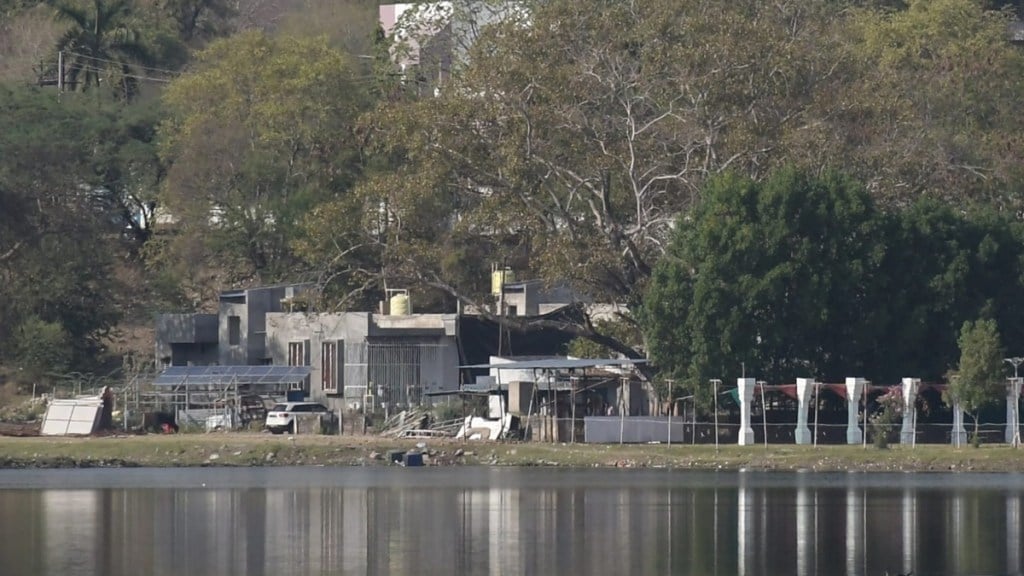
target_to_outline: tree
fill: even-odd
[[[740,367],[772,382],[790,381],[797,376],[837,378],[870,370],[885,316],[874,314],[884,301],[876,287],[886,246],[879,236],[881,222],[866,191],[852,180],[833,174],[817,177],[789,168],[772,175],[762,183],[728,174],[708,182],[700,209],[678,221],[667,255],[659,263],[645,295],[642,318],[652,356],[662,373],[701,393],[707,401],[707,382],[712,378],[727,380],[739,375]]]
[[[51,0],[57,20],[69,22],[69,28],[57,43],[57,49],[65,53],[67,60],[64,73],[65,83],[70,89],[82,91],[98,88],[105,83],[124,99],[131,99],[137,92],[139,74],[131,66],[137,63],[146,64],[150,59],[149,50],[141,41],[141,34],[134,24],[132,0]]]
[[[220,35],[230,29],[229,19],[237,12],[227,0],[162,0],[160,5],[163,10],[173,21],[182,40],[187,43],[207,40]]]
[[[389,282],[424,284],[478,309],[488,309],[486,280],[491,263],[509,263],[521,275],[541,279],[550,285],[568,285],[580,301],[624,304],[620,320],[636,324],[628,309],[636,306],[656,260],[663,254],[675,218],[693,207],[704,179],[725,169],[757,170],[786,119],[828,68],[814,59],[828,50],[808,49],[822,24],[809,15],[826,8],[822,2],[803,12],[788,3],[784,10],[754,2],[701,4],[660,1],[639,3],[528,2],[516,16],[480,28],[463,64],[456,60],[449,79],[433,97],[394,99],[368,118],[373,156],[386,159],[389,169],[376,173],[360,186],[370,241],[377,245]],[[643,356],[642,351],[586,319],[579,323],[549,323],[531,319],[530,326],[552,326],[629,356]],[[387,212],[384,228],[375,225],[379,209]],[[517,319],[498,318],[503,323],[523,323]]]
[[[1013,215],[983,207],[956,211],[944,202],[925,199],[888,216],[884,234],[887,246],[879,290],[885,294],[886,328],[876,336],[880,351],[876,379],[890,381],[909,374],[928,379],[941,379],[950,365],[955,365],[961,353],[957,341],[963,322],[980,317],[992,317],[1005,327],[1006,344],[1017,346],[1024,344],[1020,326],[1024,319],[1024,309],[1018,296],[1024,276],[1024,229]]]
[[[978,438],[979,420],[978,415],[981,409],[997,401],[1005,391],[1006,380],[1003,362],[1003,350],[996,321],[991,319],[984,319],[975,321],[968,321],[963,324],[960,334],[959,343],[961,353],[958,372],[950,384],[948,393],[974,419],[974,437]]]
[[[957,0],[911,0],[903,10],[855,9],[843,29],[850,35],[844,40],[844,81],[829,91],[819,93],[810,107],[809,120],[792,137],[793,149],[801,143],[809,165],[840,165],[869,188],[880,204],[906,207],[921,195],[962,207],[979,200],[1018,209],[1023,147],[1019,146],[1024,120],[1013,105],[1024,86],[1024,52],[1009,42],[1007,28],[1014,17],[1009,13],[986,10],[982,3]]]
[[[0,201],[5,209],[0,210],[0,361],[27,354],[21,344],[24,335],[60,342],[59,335],[66,333],[74,362],[87,365],[99,360],[102,338],[120,316],[119,285],[111,269],[112,257],[119,249],[119,229],[106,212],[98,209],[90,194],[94,166],[91,155],[98,145],[97,133],[89,128],[91,116],[97,113],[92,102],[80,103],[71,95],[58,105],[52,94],[32,89],[9,89],[0,85]]]
[[[198,55],[194,70],[172,81],[163,97],[169,116],[161,128],[161,156],[169,166],[161,198],[177,222],[178,233],[173,248],[190,270],[202,270],[208,266],[228,272],[222,283],[246,279],[270,280],[304,270],[292,248],[302,234],[300,223],[312,209],[330,198],[343,200],[361,170],[355,131],[355,119],[365,105],[365,85],[356,81],[353,67],[343,54],[327,46],[324,39],[274,39],[259,32],[248,32],[215,42]],[[352,224],[352,217],[331,224],[342,227]]]
[[[60,323],[43,321],[34,316],[26,319],[18,326],[15,339],[13,360],[17,361],[21,368],[28,370],[32,376],[38,377],[48,373],[63,373],[68,370],[73,359],[73,346],[69,335]]]
[[[134,248],[139,248],[149,240],[154,231],[159,204],[158,194],[166,172],[158,156],[157,129],[164,116],[157,99],[124,105],[98,107],[91,128],[95,131],[96,145],[93,149],[90,194],[98,210],[108,214],[118,222],[125,234],[133,240]]]

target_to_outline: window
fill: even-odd
[[[329,341],[322,344],[321,367],[321,371],[322,389],[326,392],[333,393],[338,393],[343,374],[344,364],[344,341]]]
[[[288,366],[309,366],[308,345],[308,341],[299,341],[297,342],[290,342],[288,345]]]
[[[512,316],[513,317],[518,316],[518,310],[516,305],[509,305],[507,308],[508,312],[508,316]]]
[[[228,316],[228,335],[229,345],[239,345],[241,340],[241,333],[240,316]]]

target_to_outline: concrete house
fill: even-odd
[[[344,312],[340,313],[271,313],[267,315],[267,351],[274,364],[311,366],[311,375],[307,390],[310,398],[318,400],[336,409],[375,409],[386,403],[389,409],[399,409],[418,404],[425,394],[457,390],[459,385],[458,317],[454,314],[425,314],[387,315],[365,312]]]
[[[159,314],[156,319],[155,357],[156,367],[220,365],[251,365],[270,364],[271,360],[265,351],[266,313],[291,311],[301,295],[312,288],[312,284],[290,284],[221,292],[218,301],[218,312],[214,314],[188,313]]]
[[[157,367],[186,366],[309,366],[310,377],[301,385],[307,397],[339,410],[364,407],[379,408],[383,402],[396,409],[418,404],[425,393],[457,390],[459,386],[458,316],[454,314],[410,314],[408,308],[393,307],[397,314],[380,314],[365,312],[320,313],[306,311],[302,295],[313,287],[309,283],[225,291],[218,296],[218,314],[161,314],[156,319],[155,359]]]

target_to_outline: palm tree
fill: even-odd
[[[57,47],[65,56],[64,73],[65,83],[73,90],[84,91],[104,85],[110,85],[121,98],[129,99],[137,92],[138,78],[131,65],[137,63],[144,64],[150,60],[148,50],[140,41],[140,33],[130,25],[132,0],[50,0],[50,4],[56,11],[56,19],[70,23],[70,27],[58,41]]]

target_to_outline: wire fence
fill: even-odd
[[[741,432],[739,422],[731,421],[718,422],[663,416],[589,416],[577,419],[561,418],[540,416],[531,418],[525,427],[528,439],[553,442],[697,444],[738,444]],[[904,431],[902,422],[889,423],[868,421],[866,432],[862,422],[853,430],[858,443],[868,443],[941,444],[966,443],[974,437],[974,423],[967,423],[957,436],[951,423],[919,423],[911,430]],[[791,445],[796,443],[796,423],[752,422],[750,429],[754,444]],[[833,445],[850,444],[851,430],[846,423],[826,422],[808,423],[811,444]],[[989,422],[979,425],[977,433],[979,443],[1012,443],[1012,426],[1004,422]]]

